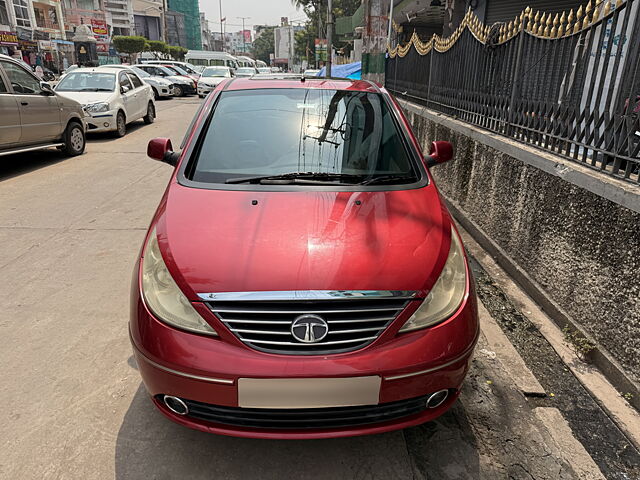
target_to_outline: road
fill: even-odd
[[[573,448],[558,445],[546,425],[513,380],[517,372],[507,370],[499,352],[492,349],[496,339],[485,333],[459,403],[437,422],[403,431],[368,437],[317,441],[263,441],[229,438],[192,431],[171,423],[152,408],[133,361],[127,332],[129,287],[132,267],[152,215],[171,173],[170,167],[145,157],[147,140],[157,136],[169,136],[177,146],[200,101],[194,98],[158,102],[158,119],[154,125],[135,125],[122,140],[103,136],[90,137],[86,155],[67,160],[55,151],[3,158],[0,164],[0,301],[0,384],[3,408],[0,413],[0,479],[181,479],[320,478],[343,479],[435,478],[442,479],[513,478],[559,479],[578,478],[579,462],[570,461]]]

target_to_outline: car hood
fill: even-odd
[[[191,84],[191,82],[188,78],[179,76],[169,76],[165,77],[162,77],[174,83],[187,84]]]
[[[146,83],[153,85],[162,85],[166,86],[171,85],[172,82],[161,77],[146,77],[142,80]]]
[[[200,84],[207,85],[216,86],[222,82],[231,77],[209,77],[205,78],[201,78],[199,81]]]
[[[115,92],[65,92],[55,91],[60,96],[78,102],[83,105],[101,102],[109,102],[115,96]]]
[[[450,218],[433,184],[420,189],[374,192],[272,192],[209,190],[189,188],[173,183],[165,195],[157,214],[156,229],[162,254],[173,277],[191,300],[198,300],[198,293],[258,291],[326,290],[430,290],[444,267],[450,244],[451,227]]]

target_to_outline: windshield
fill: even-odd
[[[258,72],[261,73],[271,73],[271,69],[268,67],[260,67],[259,69],[258,67]]]
[[[230,69],[223,67],[208,67],[203,70],[202,75],[204,77],[230,77]]]
[[[141,77],[144,78],[150,77],[151,75],[145,71],[137,67],[130,67],[131,69]]]
[[[244,68],[239,68],[236,73],[239,74],[247,74],[251,75],[256,73],[256,72],[254,68],[246,67],[242,67]]]
[[[110,92],[115,91],[116,77],[113,73],[81,72],[74,71],[65,76],[56,87],[56,91],[80,92],[87,91],[100,92],[98,91]]]
[[[237,182],[239,177],[274,176],[299,172],[349,177],[345,182],[358,183],[377,177],[402,179],[401,183],[412,183],[419,179],[389,109],[381,95],[363,92],[295,88],[233,91],[223,92],[216,107],[196,159],[188,168],[187,178],[199,182],[214,183]]]
[[[179,75],[188,76],[189,74],[184,70],[174,65],[167,65],[166,68],[173,71],[177,72]]]

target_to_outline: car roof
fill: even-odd
[[[230,91],[265,89],[284,89],[297,88],[335,90],[345,90],[375,93],[380,93],[380,88],[372,82],[361,80],[356,80],[336,78],[317,78],[319,77],[306,78],[302,82],[302,76],[289,77],[277,76],[263,76],[258,75],[251,78],[236,78],[228,83],[225,90]]]
[[[95,67],[93,68],[80,68],[74,69],[72,73],[108,73],[117,74],[125,70],[121,68],[115,68],[111,67],[109,68]]]

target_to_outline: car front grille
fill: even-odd
[[[375,340],[397,317],[407,306],[412,299],[406,297],[373,299],[363,298],[352,298],[321,300],[253,301],[212,301],[206,303],[215,315],[245,344],[255,349],[275,353],[297,355],[315,355],[346,352],[362,348]],[[306,343],[298,338],[292,333],[293,322],[303,316],[319,317],[326,323],[328,331],[322,340]]]
[[[224,407],[183,399],[189,410],[187,416],[196,419],[221,424],[250,428],[287,429],[328,429],[380,423],[399,419],[420,413],[426,410],[427,396],[376,405],[364,406],[299,409],[269,409],[230,407]]]

